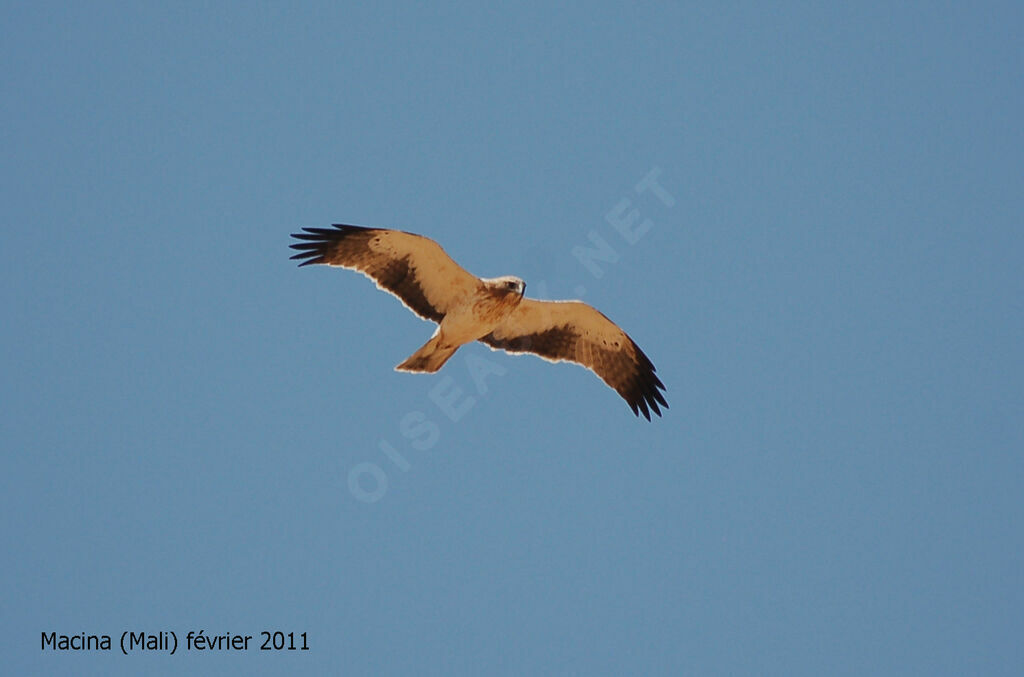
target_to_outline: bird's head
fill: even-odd
[[[504,276],[485,280],[486,285],[496,293],[506,295],[515,295],[521,299],[525,293],[526,283],[520,278],[513,276]]]

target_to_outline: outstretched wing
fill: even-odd
[[[659,404],[668,409],[667,403],[659,389],[664,390],[664,386],[655,373],[655,367],[643,352],[622,329],[593,307],[578,301],[541,301],[524,298],[508,318],[480,341],[491,347],[513,353],[531,352],[551,361],[570,361],[583,365],[594,372],[623,397],[637,416],[641,413],[650,421],[650,410],[660,416]]]
[[[321,264],[344,267],[358,271],[375,281],[378,287],[395,295],[411,310],[421,317],[439,323],[455,303],[466,294],[474,292],[479,280],[452,260],[438,244],[429,238],[401,231],[335,224],[332,228],[302,228],[305,232],[292,234],[299,242],[290,246],[299,252],[290,258],[303,261],[298,265]]]

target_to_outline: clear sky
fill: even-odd
[[[0,645],[8,674],[677,675],[1018,675],[1024,672],[1024,355],[1024,171],[1021,3],[510,3],[506,6],[359,3],[2,3],[0,199],[4,220],[0,346],[3,561]],[[393,372],[434,330],[358,274],[289,262],[289,233],[334,222],[394,227],[429,235],[474,274],[523,276],[530,296],[585,299],[624,327],[656,364],[672,409],[652,423],[636,419],[619,397],[585,369],[465,346],[437,376]],[[123,631],[254,635],[249,651],[120,654],[116,645]],[[113,652],[42,652],[41,633],[112,635]],[[260,631],[307,632],[308,652],[259,652]],[[578,251],[602,245],[605,260],[582,261]],[[612,222],[633,219],[625,238]]]

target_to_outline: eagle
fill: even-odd
[[[372,279],[379,288],[396,296],[410,311],[439,325],[430,340],[394,369],[399,371],[432,373],[438,371],[460,346],[474,341],[511,353],[533,353],[550,362],[571,361],[590,369],[625,400],[635,415],[651,420],[650,411],[661,417],[660,407],[669,408],[660,390],[665,390],[650,359],[621,328],[593,307],[580,301],[550,301],[525,298],[525,282],[517,277],[478,278],[457,264],[435,241],[424,236],[398,230],[336,224],[331,228],[302,228],[303,232],[291,234],[298,242],[289,246],[299,252],[290,257],[301,261],[298,265],[323,264],[355,270]]]

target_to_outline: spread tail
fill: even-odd
[[[436,335],[402,363],[395,367],[397,371],[420,372],[432,373],[438,371],[460,346],[451,346],[441,345],[440,335]]]

